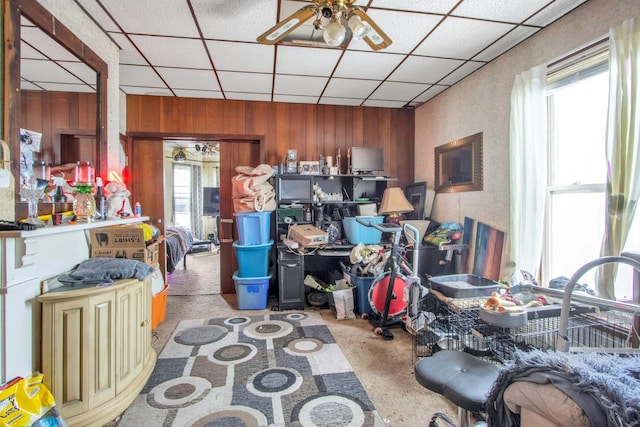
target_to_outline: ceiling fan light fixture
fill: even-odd
[[[352,15],[348,21],[349,29],[350,27],[354,39],[359,40],[363,39],[366,36],[370,29],[370,27],[364,23],[362,21],[358,15]]]
[[[327,44],[328,45],[333,47],[338,46],[344,41],[346,33],[346,29],[337,21],[335,16],[331,21],[326,27],[323,36],[324,39]]]
[[[185,162],[186,160],[186,155],[182,149],[179,149],[177,153],[174,156],[174,161],[179,162]]]

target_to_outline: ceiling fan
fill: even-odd
[[[313,0],[313,4],[305,6],[264,33],[257,38],[258,43],[272,45],[279,42],[288,34],[310,19],[315,16],[313,25],[316,30],[324,30],[323,37],[326,44],[332,47],[341,45],[347,36],[347,27],[355,40],[363,39],[373,50],[380,50],[390,45],[392,41],[359,6],[352,5],[357,0]]]
[[[215,143],[196,143],[195,146],[195,150],[202,155],[207,155],[211,156],[215,155],[219,153],[219,144]]]

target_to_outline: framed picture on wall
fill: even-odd
[[[407,186],[405,192],[407,198],[414,208],[414,211],[406,214],[407,219],[419,220],[423,220],[425,217],[425,202],[427,189],[426,182],[420,182],[408,185]]]

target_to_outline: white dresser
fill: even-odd
[[[42,284],[70,270],[89,257],[90,249],[88,229],[147,221],[147,217],[135,218],[41,228],[33,231],[0,231],[0,323],[2,334],[0,341],[0,381],[4,382],[19,376],[26,377],[37,371],[44,372],[47,385],[51,384],[56,401],[62,399],[56,392],[62,386],[66,393],[73,392],[73,387],[94,386],[89,401],[70,405],[69,413],[79,414],[100,406],[101,399],[122,399],[128,393],[135,397],[153,368],[156,354],[151,348],[151,287],[148,281],[129,280],[106,289],[70,291],[78,294],[65,296],[58,292],[42,295]],[[91,379],[83,377],[89,372],[80,370],[75,378],[70,371],[54,384],[50,383],[60,362],[58,348],[47,349],[49,345],[62,345],[68,357],[65,363],[89,363],[94,375]],[[113,407],[123,403],[119,401],[109,405],[113,417],[119,412]],[[44,311],[45,330],[41,329]],[[76,389],[80,401],[85,398]],[[44,310],[39,299],[46,304]],[[70,375],[73,380],[68,385]]]

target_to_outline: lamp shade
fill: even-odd
[[[364,38],[370,29],[367,25],[364,24],[360,18],[356,15],[352,15],[348,20],[348,25],[352,32],[354,40],[360,40]]]
[[[412,204],[408,201],[400,187],[391,187],[386,189],[385,189],[378,213],[380,215],[400,214],[401,213],[410,212],[414,210]]]
[[[328,46],[337,46],[341,44],[344,40],[346,33],[345,29],[334,17],[328,25],[327,25],[323,34],[323,37]]]

